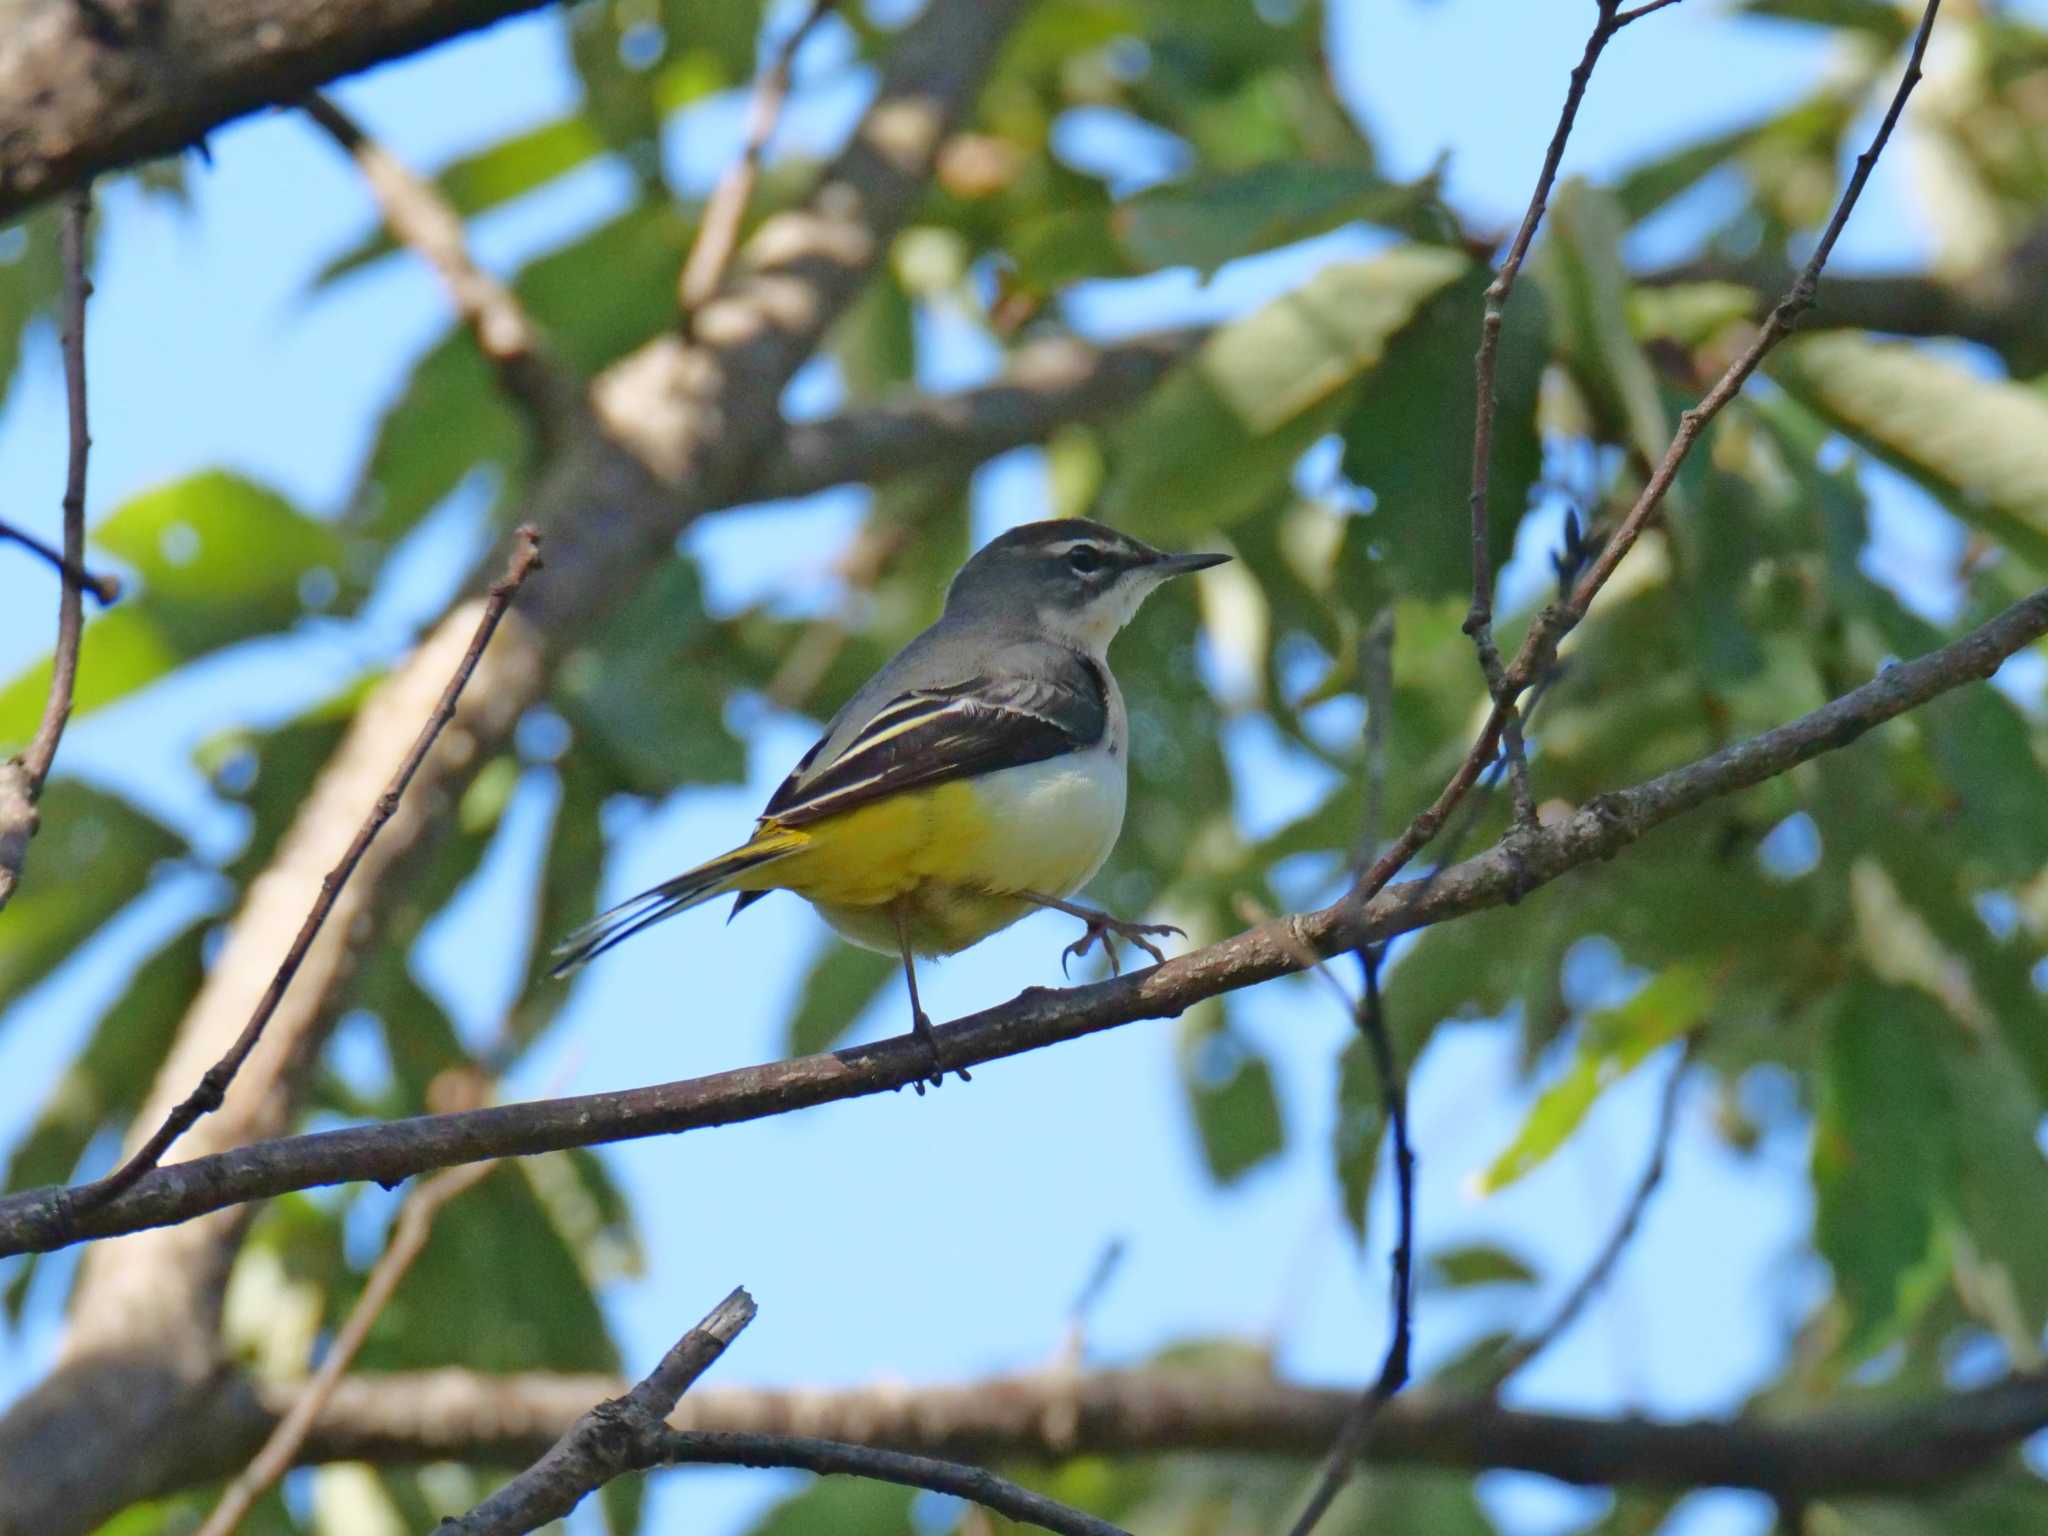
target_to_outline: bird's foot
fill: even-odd
[[[1063,975],[1067,974],[1070,960],[1085,956],[1095,944],[1100,943],[1114,973],[1120,974],[1120,957],[1112,939],[1120,938],[1129,941],[1149,954],[1155,963],[1163,963],[1166,957],[1151,937],[1186,936],[1185,931],[1174,925],[1140,923],[1117,918],[1106,912],[1083,908],[1070,910],[1087,925],[1082,937],[1064,949],[1061,954]]]
[[[945,1069],[941,1061],[936,1037],[929,1017],[920,1009],[913,1014],[913,1033],[926,1052],[929,1063],[929,1077],[914,1079],[912,1085],[921,1098],[924,1094],[928,1083],[932,1087],[942,1086],[945,1076]],[[957,1074],[963,1083],[972,1081],[966,1068],[956,1068]]]

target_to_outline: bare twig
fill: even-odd
[[[196,1536],[232,1536],[257,1500],[295,1464],[304,1441],[403,1278],[425,1246],[440,1209],[479,1182],[499,1165],[492,1160],[446,1170],[418,1186],[407,1196],[394,1223],[388,1244],[374,1265],[357,1300],[317,1368],[245,1470],[230,1483]]]
[[[509,394],[521,403],[542,433],[559,432],[564,417],[588,413],[588,394],[583,380],[549,349],[512,289],[478,267],[469,254],[461,217],[435,187],[408,169],[373,139],[332,100],[316,93],[301,102],[305,113],[357,162],[394,240],[418,253],[440,275],[463,325],[468,328]]]
[[[1947,646],[1898,665],[1807,715],[1636,785],[1609,793],[1426,880],[1403,882],[1362,906],[1348,895],[1323,910],[1286,916],[1121,977],[1058,991],[1038,989],[936,1029],[946,1061],[971,1067],[1146,1018],[1175,1016],[1197,1002],[1303,969],[1303,955],[1339,953],[1518,898],[1570,871],[1611,856],[1651,830],[1707,802],[1764,783],[1958,687],[1992,676],[2007,658],[2048,633],[2048,589],[2042,589]],[[428,1170],[495,1156],[524,1155],[753,1119],[905,1086],[929,1070],[928,1046],[907,1037],[664,1085],[283,1137],[153,1170],[118,1198],[81,1212],[72,1191],[45,1188],[0,1198],[0,1257],[169,1224],[287,1191],[351,1180],[390,1182]]]
[[[344,855],[323,880],[320,893],[240,1036],[139,1149],[114,1174],[74,1191],[73,1198],[82,1212],[113,1200],[159,1163],[164,1153],[196,1121],[219,1107],[236,1074],[253,1050],[357,863],[395,812],[409,782],[454,712],[460,695],[516,593],[540,562],[538,533],[529,527],[520,529],[504,576],[491,587],[473,639],[403,762],[362,823]]]
[[[1689,1036],[1663,1087],[1649,1158],[1612,1232],[1588,1268],[1544,1324],[1507,1348],[1494,1366],[1490,1390],[1497,1393],[1508,1380],[1547,1349],[1572,1326],[1598,1291],[1605,1285],[1637,1231],[1647,1207],[1664,1174],[1668,1152],[1675,1130],[1681,1089],[1697,1038]]]
[[[1020,1486],[979,1467],[896,1451],[803,1436],[671,1430],[654,1436],[649,1447],[655,1465],[733,1465],[757,1468],[791,1468],[822,1474],[846,1474],[954,1495],[1015,1521],[1070,1536],[1128,1536],[1122,1528]]]
[[[643,1443],[659,1433],[680,1398],[754,1318],[757,1307],[744,1288],[736,1288],[695,1327],[686,1333],[647,1377],[620,1397],[601,1402],[584,1414],[539,1460],[463,1516],[444,1521],[438,1529],[444,1536],[518,1536],[568,1514],[584,1497],[618,1475],[648,1464],[635,1455]]]
[[[90,188],[81,188],[68,196],[61,238],[64,275],[64,313],[61,342],[65,374],[69,441],[66,484],[63,496],[63,551],[57,562],[60,575],[59,616],[50,687],[37,729],[20,759],[0,766],[0,909],[10,900],[36,828],[35,803],[48,776],[71,711],[83,624],[82,585],[84,578],[84,507],[90,440],[87,412],[84,335],[86,301],[92,288],[85,270],[85,234],[92,207]]]
[[[0,520],[0,541],[14,542],[41,558],[55,570],[77,583],[103,606],[110,605],[118,599],[122,588],[119,578],[109,573],[96,573],[82,566],[68,563],[62,552],[31,533],[4,520]]]
[[[696,311],[719,288],[737,246],[740,228],[755,185],[764,152],[779,120],[790,86],[795,55],[820,21],[833,9],[837,0],[811,0],[806,13],[773,54],[756,80],[749,104],[745,140],[740,156],[722,175],[706,205],[679,280],[679,304],[686,333]]]
[[[1413,1314],[1414,1160],[1409,1134],[1405,1084],[1394,1055],[1379,983],[1380,952],[1369,942],[1357,948],[1364,982],[1355,1020],[1370,1049],[1381,1092],[1382,1112],[1389,1125],[1397,1209],[1397,1234],[1391,1257],[1392,1326],[1390,1339],[1377,1379],[1355,1400],[1327,1454],[1322,1472],[1304,1507],[1289,1528],[1290,1536],[1309,1536],[1353,1476],[1379,1414],[1409,1380]]]
[[[1559,645],[1587,612],[1593,600],[1658,511],[1685,458],[1704,429],[1739,392],[1765,356],[1815,302],[1819,277],[1921,73],[1921,64],[1941,0],[1928,0],[1899,84],[1868,148],[1862,153],[1813,254],[1791,288],[1774,307],[1758,335],[1696,407],[1682,413],[1678,430],[1634,505],[1566,597],[1545,607],[1531,626],[1513,662],[1504,671],[1487,720],[1472,748],[1434,802],[1419,814],[1357,884],[1350,899],[1357,906],[1369,901],[1436,833],[1500,747],[1518,696],[1554,664]]]

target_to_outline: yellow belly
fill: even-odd
[[[810,900],[841,935],[861,946],[896,953],[895,911],[903,912],[913,949],[924,955],[948,954],[964,949],[1035,910],[1019,891],[1066,898],[1093,877],[1113,846],[1123,818],[1123,763],[1105,753],[1087,753],[892,797],[806,827],[807,846],[761,867],[756,878],[762,887],[787,889]]]

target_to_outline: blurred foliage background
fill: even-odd
[[[1117,286],[1192,267],[1228,299],[1234,262],[1294,247],[1318,253],[1278,295],[1231,306],[1201,349],[1122,416],[1062,428],[1003,518],[1090,513],[1168,545],[1228,548],[1238,563],[1152,605],[1115,657],[1134,715],[1132,819],[1095,897],[1207,938],[1334,894],[1362,829],[1375,658],[1389,656],[1382,832],[1426,804],[1469,743],[1484,694],[1464,636],[1471,360],[1497,227],[1461,212],[1436,175],[1392,176],[1332,62],[1332,19],[1307,0],[1040,0],[1018,29],[916,219],[829,345],[827,394],[851,406],[928,384],[963,347],[986,359],[1049,335],[1114,330]],[[1690,817],[1552,891],[1397,945],[1386,1000],[1406,1060],[1424,1064],[1447,1023],[1482,1019],[1514,1037],[1533,1093],[1478,1184],[1506,1190],[1570,1144],[1601,1097],[1694,1039],[1687,1069],[1733,1156],[1796,1126],[1825,1286],[1794,1303],[1779,1368],[1741,1406],[1784,1410],[1913,1398],[2039,1363],[2048,1305],[2043,1099],[2048,1093],[2048,658],[2039,652],[1844,751]],[[1896,155],[1907,164],[1930,242],[1919,268],[1844,277],[1695,451],[1654,529],[1575,637],[1530,729],[1538,799],[1572,805],[1778,723],[1955,634],[2048,578],[2048,20],[2022,6],[1954,3]],[[762,721],[822,718],[936,611],[945,578],[990,527],[965,474],[911,470],[873,490],[826,601],[717,601],[689,542],[562,666],[551,700],[475,778],[346,998],[348,1049],[381,1067],[322,1071],[306,1124],[419,1114],[449,1068],[516,1074],[575,994],[543,979],[547,944],[597,907],[607,854],[636,807],[744,783]],[[1544,596],[1568,511],[1597,539],[1804,252],[1897,69],[1917,8],[1867,0],[1746,0],[1725,23],[1825,33],[1829,67],[1772,112],[1561,186],[1506,323],[1490,509],[1509,645]],[[336,516],[229,469],[206,469],[127,498],[93,526],[93,555],[131,585],[88,629],[79,718],[298,630],[350,626],[421,556],[420,532],[458,495],[501,532],[516,519],[537,448],[467,335],[454,326],[410,363]],[[374,665],[314,702],[211,735],[195,755],[212,797],[243,812],[233,844],[197,848],[172,820],[59,764],[23,891],[0,922],[0,1008],[31,997],[170,863],[208,875],[185,923],[135,968],[58,1077],[10,1089],[35,1101],[4,1169],[11,1190],[99,1171],[159,1065],[213,945],[378,671]],[[742,92],[790,14],[748,3],[591,0],[544,18],[583,92],[573,109],[438,168],[453,205],[483,218],[602,161],[631,177],[625,207],[518,266],[514,286],[569,360],[595,371],[674,325],[674,279],[702,206],[659,151],[666,124]],[[607,1155],[575,1153],[509,1166],[450,1208],[361,1366],[620,1370],[604,1294],[647,1257]],[[293,1378],[356,1296],[368,1264],[361,1190],[280,1199],[253,1226],[230,1290],[233,1347],[257,1371]],[[1146,1536],[1274,1531],[1302,1490],[1305,1468],[1197,1455],[1060,1470],[1048,1486]],[[1297,1136],[1266,1045],[1230,998],[1181,1020],[1171,1061],[1208,1180],[1231,1187]],[[479,871],[528,886],[512,995],[485,1030],[461,1027],[409,957]],[[325,1533],[419,1529],[477,1482],[439,1467],[302,1478],[249,1529]],[[1561,1530],[1477,1496],[1472,1478],[1405,1473],[1367,1478],[1325,1529],[1367,1533]],[[1834,1529],[1966,1535],[2048,1527],[2038,1463],[2015,1459],[1960,1501],[1840,1508]],[[763,1536],[989,1529],[987,1518],[883,1488],[827,1483],[797,1493],[751,1526]],[[882,959],[824,941],[800,956],[784,1037],[790,1052],[834,1045],[897,986]],[[1375,1086],[1355,1054],[1325,1071],[1336,1135],[1315,1157],[1362,1243],[1383,1141]],[[55,214],[0,232],[0,389],[57,302]],[[902,8],[845,5],[801,57],[798,99],[844,96],[891,41]],[[1533,1298],[1538,1276],[1505,1240],[1436,1248],[1425,1312],[1476,1286]],[[1708,1529],[1668,1498],[1628,1497],[1589,1518],[1602,1532]],[[0,687],[0,747],[30,734],[49,675],[41,664]],[[801,150],[773,155],[750,218],[799,196],[819,163]],[[317,276],[322,288],[405,258],[368,228]],[[550,807],[537,857],[502,853],[508,810],[522,791]],[[494,564],[494,539],[433,542],[448,585]],[[1506,1335],[1483,1329],[1432,1374],[1451,1385],[1480,1374]],[[1877,493],[1910,503],[1919,558],[1887,555]],[[105,1529],[170,1532],[212,1496],[199,1490]],[[49,1266],[16,1261],[0,1273],[14,1319]],[[1488,801],[1460,844],[1473,851],[1505,829],[1505,804]],[[605,1528],[638,1529],[639,1490],[613,1487]],[[43,572],[10,571],[11,602],[41,601]],[[1254,771],[1225,744],[1248,729],[1261,740]],[[148,196],[180,198],[180,175],[151,172]],[[1274,823],[1267,774],[1299,809]],[[1550,121],[1525,124],[1530,176]],[[1684,1327],[1649,1304],[1637,1327]],[[1214,1345],[1190,1369],[1242,1361]]]

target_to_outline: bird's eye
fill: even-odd
[[[1068,563],[1077,574],[1088,575],[1099,569],[1102,563],[1100,553],[1094,546],[1084,544],[1073,547],[1068,556]]]

